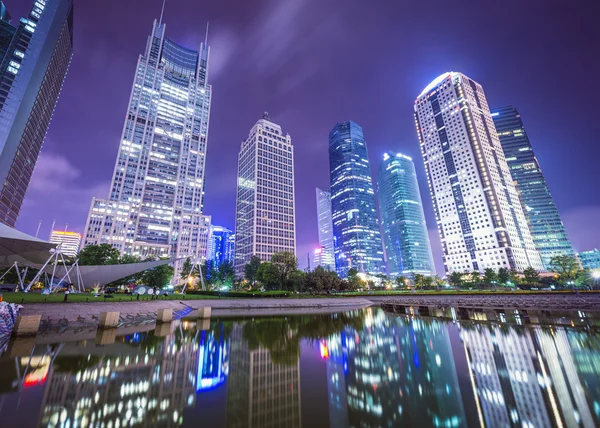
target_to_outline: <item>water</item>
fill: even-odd
[[[129,426],[260,427],[457,427],[462,426],[591,427],[600,425],[600,334],[596,325],[578,317],[565,325],[528,325],[480,321],[457,321],[389,314],[378,308],[346,313],[246,319],[214,319],[210,322],[183,321],[157,327],[146,326],[115,337],[114,332],[74,331],[48,331],[33,340],[14,341],[0,358],[0,424],[3,428],[15,426],[103,426],[109,428]]]

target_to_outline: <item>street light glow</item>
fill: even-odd
[[[592,277],[595,279],[600,279],[600,270],[596,270],[592,272]]]

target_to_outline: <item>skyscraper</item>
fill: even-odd
[[[319,265],[329,270],[335,270],[333,230],[331,200],[331,194],[318,188],[316,190],[319,243],[320,247],[318,254]]]
[[[416,274],[435,275],[435,268],[420,194],[417,179],[415,167],[411,158],[400,153],[386,152],[380,165],[378,173],[378,192],[384,242],[387,261],[388,274],[395,276]]]
[[[376,274],[385,272],[382,245],[377,217],[375,197],[371,177],[366,143],[364,139],[362,128],[353,121],[335,124],[329,136],[329,151],[332,215],[336,268],[343,277],[352,268],[364,273]]]
[[[444,264],[447,272],[506,268],[521,271],[530,266],[538,270],[544,270],[540,256],[534,245],[524,212],[498,137],[482,86],[461,73],[450,72],[441,75],[428,85],[418,97],[414,105],[416,125],[444,255]]]
[[[595,250],[586,251],[578,253],[579,259],[584,269],[600,269],[600,250],[594,249]]]
[[[67,256],[72,257],[77,255],[81,241],[82,236],[80,233],[69,231],[52,230],[49,239],[49,243],[60,245],[60,249],[61,253]]]
[[[93,199],[84,234],[84,245],[109,243],[123,253],[146,257],[168,256],[201,259],[206,257],[209,235],[210,217],[203,215],[204,178],[207,140],[212,89],[208,82],[209,47],[201,43],[199,51],[192,50],[178,44],[166,37],[166,25],[155,21],[144,53],[139,57],[108,200]]]
[[[211,225],[211,233],[209,245],[208,255],[207,259],[214,261],[218,266],[224,262],[233,262],[235,240],[235,236],[231,230],[221,226]]]
[[[573,256],[574,252],[547,184],[526,132],[520,114],[514,106],[505,106],[491,111],[492,116],[512,178],[516,183],[535,246],[539,252],[544,265],[547,270],[552,257],[563,255]]]
[[[245,265],[249,262],[252,255],[257,255],[261,260],[268,261],[275,252],[291,252],[295,254],[296,241],[295,237],[294,161],[291,137],[283,134],[281,127],[269,119],[266,112],[251,129],[248,137],[242,144],[238,159],[238,177],[236,211],[236,226],[235,267],[236,275],[241,276]]]
[[[10,16],[4,5],[0,1],[0,222],[14,227],[19,213],[70,63],[73,50],[73,0],[36,0],[27,18],[21,18],[17,27],[9,24]]]

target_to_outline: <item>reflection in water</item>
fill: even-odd
[[[91,332],[90,338],[75,332],[51,337],[14,341],[0,358],[0,419],[4,428],[15,409],[37,415],[39,426],[174,426],[202,424],[202,403],[214,392],[222,404],[221,426],[232,427],[384,427],[407,426],[460,427],[468,425],[542,427],[591,427],[600,425],[600,337],[594,329],[557,326],[525,326],[494,322],[463,321],[455,322],[404,315],[398,316],[371,309],[340,314],[225,320],[197,324],[185,321],[159,326],[154,331],[118,336]],[[329,400],[316,403],[311,398],[322,393]],[[40,398],[33,401],[27,391],[37,391]]]

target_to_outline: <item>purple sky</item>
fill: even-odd
[[[317,245],[315,187],[329,188],[328,133],[336,122],[352,119],[363,127],[374,174],[385,150],[395,150],[412,156],[416,163],[438,268],[441,272],[439,243],[412,116],[414,99],[429,82],[445,71],[461,71],[482,84],[491,107],[512,104],[520,110],[533,145],[576,250],[600,247],[600,140],[597,130],[600,90],[595,78],[600,74],[600,28],[592,9],[597,0],[582,0],[576,3],[554,0],[465,1],[265,0],[167,0],[165,15],[168,37],[195,49],[204,38],[206,20],[210,20],[211,61],[209,78],[214,90],[208,146],[205,212],[213,216],[213,223],[234,228],[237,155],[241,142],[265,109],[291,136],[295,149],[298,249],[301,265],[307,263],[305,253]],[[160,15],[161,0],[75,0],[75,50],[71,67],[16,228],[32,234],[43,219],[40,237],[46,238],[54,218],[59,226],[83,232],[92,195],[106,198],[113,169],[138,55],[143,51],[154,18]],[[33,0],[4,0],[14,18],[25,15]]]

